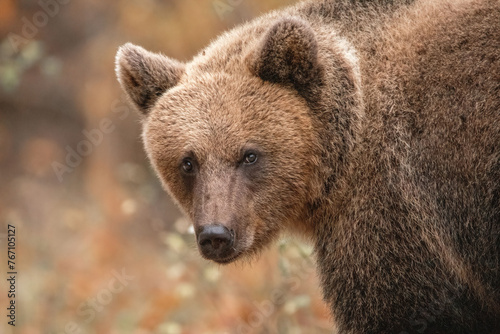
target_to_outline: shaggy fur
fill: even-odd
[[[235,255],[226,262],[257,253],[282,231],[296,231],[314,242],[323,292],[340,333],[499,333],[500,325],[500,2],[493,0],[440,0],[398,1],[327,0],[305,2],[264,16],[225,33],[186,65],[127,43],[117,55],[117,76],[134,105],[144,114],[144,137],[145,148],[164,185],[197,227],[217,222],[235,231]],[[258,154],[258,161],[249,167],[241,162],[248,151]],[[180,167],[187,157],[195,164],[192,174],[183,173]]]

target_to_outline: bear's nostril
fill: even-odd
[[[226,227],[222,225],[218,224],[213,224],[209,225],[203,226],[201,230],[198,235],[198,243],[200,247],[201,252],[207,257],[215,259],[224,257],[230,254],[234,240],[233,233]]]
[[[212,243],[211,240],[207,239],[202,241],[201,241],[198,243],[202,246],[207,246],[211,244]]]
[[[227,243],[231,241],[223,238],[215,238],[213,239],[206,239],[199,242],[200,246],[201,246],[205,247],[210,246],[215,249],[220,248],[218,247],[222,246]]]

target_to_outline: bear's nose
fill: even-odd
[[[234,234],[228,228],[223,225],[219,224],[211,224],[203,226],[199,232],[198,237],[198,243],[201,251],[204,256],[210,259],[216,260],[225,258],[231,255],[234,238]]]

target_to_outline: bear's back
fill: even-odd
[[[330,214],[337,216],[333,233],[322,227],[318,228],[317,249],[331,248],[320,253],[326,263],[322,270],[327,298],[345,312],[338,320],[362,331],[387,329],[402,330],[418,328],[415,323],[429,313],[434,320],[426,322],[426,329],[448,332],[488,332],[499,326],[500,302],[500,3],[496,1],[418,1],[373,30],[357,32],[361,38],[351,40],[359,52],[365,105],[365,114],[350,168]],[[393,323],[377,323],[373,318],[360,316],[369,308],[373,314],[391,314]],[[463,323],[454,327],[441,327],[449,321],[461,317]],[[415,305],[415,313],[404,314],[400,305]],[[364,297],[345,294],[341,296],[329,289],[341,291],[356,291]],[[358,314],[356,322],[342,316],[349,314]]]

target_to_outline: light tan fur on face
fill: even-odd
[[[147,151],[166,187],[194,222],[196,228],[203,225],[218,222],[236,229],[241,249],[250,255],[267,243],[287,221],[297,221],[303,215],[304,205],[292,198],[301,198],[310,192],[307,171],[312,169],[311,163],[305,156],[315,148],[313,134],[302,130],[313,127],[303,102],[298,98],[296,103],[290,103],[291,93],[275,85],[264,86],[255,78],[229,76],[225,74],[208,74],[193,80],[181,81],[177,87],[167,92],[159,101],[155,109],[146,122],[143,135]],[[266,169],[260,173],[254,183],[240,175],[238,164],[244,148],[254,148],[262,152],[259,162],[266,165]],[[196,184],[188,191],[183,183],[179,168],[179,163],[188,152],[194,152],[199,166],[199,173]],[[256,120],[265,120],[267,126],[263,127]],[[293,151],[281,150],[289,146],[294,147]],[[234,100],[234,94],[240,97]]]

